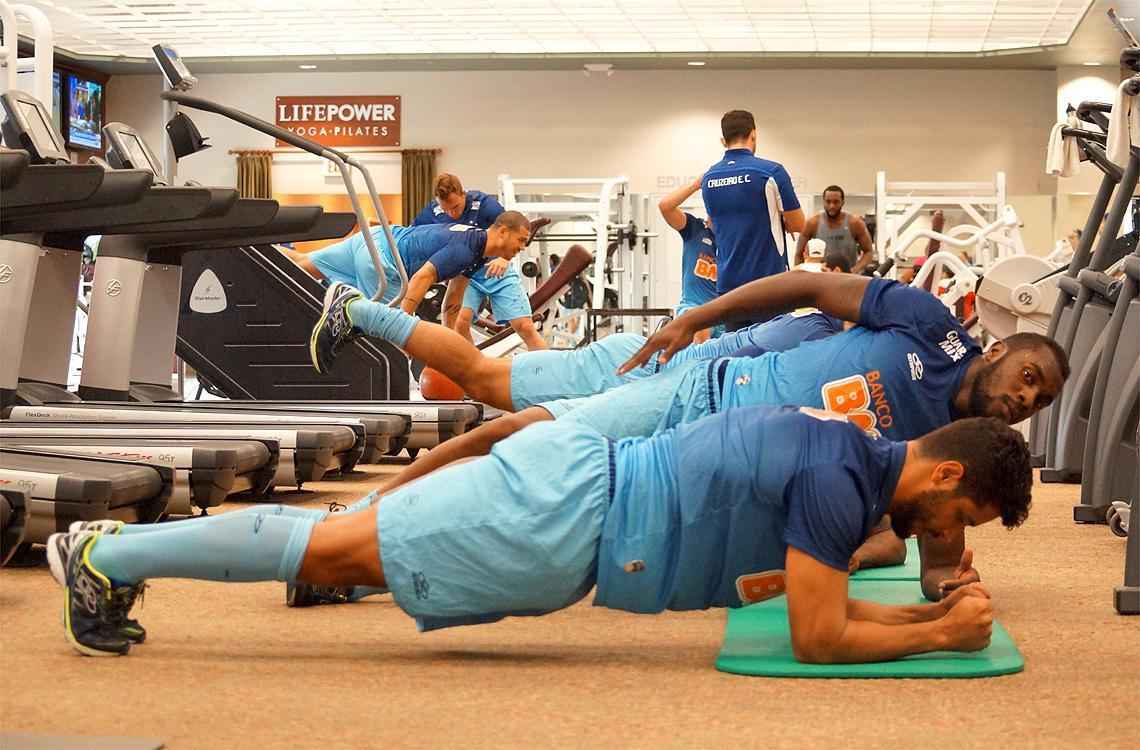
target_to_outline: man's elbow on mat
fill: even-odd
[[[830,632],[831,628],[797,628],[793,626],[791,630],[791,635],[793,654],[797,661],[810,664],[830,664],[840,661],[840,652],[842,637],[842,628],[839,633]]]

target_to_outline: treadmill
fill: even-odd
[[[78,248],[84,238],[95,230],[105,234],[103,253],[99,254],[104,274],[96,273],[96,285],[101,292],[92,303],[92,324],[97,323],[100,305],[118,303],[127,297],[144,309],[136,318],[120,321],[119,329],[105,328],[104,339],[125,340],[123,328],[145,334],[156,326],[156,319],[161,317],[165,282],[169,284],[171,267],[157,262],[116,263],[114,252],[105,245],[127,247],[129,251],[173,241],[186,242],[189,236],[218,237],[235,232],[227,226],[234,225],[262,233],[312,233],[311,226],[317,226],[319,235],[333,229],[336,235],[352,223],[344,214],[325,214],[317,206],[280,209],[276,202],[237,200],[235,191],[163,187],[163,196],[191,189],[208,198],[218,193],[225,197],[220,210],[204,218],[177,220],[162,212],[163,222],[155,222],[152,214],[140,217],[137,205],[120,217],[118,208],[105,209],[92,216],[89,209],[68,204],[56,214],[42,212],[34,217],[8,219],[7,200],[2,224],[5,234],[51,226],[50,241]],[[26,349],[36,353],[51,352],[55,356],[50,365],[31,372],[21,367],[25,380],[11,401],[36,404],[62,402],[74,409],[97,407],[74,402],[75,398],[63,388],[73,325],[72,295],[79,278],[79,255],[67,253],[74,262],[73,274],[58,274],[60,278],[67,277],[69,282],[43,291],[38,277],[34,290],[27,291],[41,307],[67,310],[65,325],[60,325],[58,313],[33,319],[46,330],[40,335],[30,334]],[[408,420],[397,416],[378,416],[370,419],[326,418],[323,423],[359,432],[356,451],[340,450],[342,471],[351,470],[365,453],[375,457],[388,450],[393,439],[398,441],[408,430]],[[131,351],[99,359],[100,349],[89,333],[88,363],[84,367],[84,378],[90,377],[89,369],[108,359],[112,367],[137,364]],[[17,141],[33,141],[40,133],[27,126],[25,122],[9,117]],[[157,282],[141,289],[129,272],[142,271]],[[209,419],[197,416],[197,423],[236,421],[234,416],[211,413]],[[8,109],[23,106],[33,112],[38,104],[29,96],[23,101],[10,101]],[[154,172],[147,170],[127,170],[122,176],[145,175],[154,180]],[[294,423],[319,424],[322,419],[314,418],[295,418]],[[261,422],[270,420],[241,415],[242,422]],[[59,342],[52,348],[45,342],[53,334]],[[176,421],[187,416],[164,416],[162,421]],[[66,291],[66,304],[59,304],[59,291]],[[8,418],[23,418],[9,407]],[[149,366],[147,358],[139,357],[142,366]],[[173,359],[173,342],[166,362]],[[87,390],[89,394],[99,394],[98,388]],[[121,231],[130,231],[131,235],[115,235]],[[177,295],[177,278],[172,281]]]
[[[44,543],[52,533],[67,531],[72,522],[105,519],[147,523],[155,522],[165,514],[174,486],[173,471],[169,468],[87,457],[81,459],[64,455],[40,454],[0,449],[0,486],[14,486],[27,495],[27,511],[24,543]]]
[[[26,147],[23,161],[37,162],[18,171],[14,182],[4,182],[0,194],[0,260],[16,270],[13,283],[3,296],[3,347],[16,355],[3,358],[0,370],[0,406],[23,402],[39,402],[41,394],[50,393],[69,402],[75,399],[65,388],[74,322],[74,295],[79,283],[82,236],[153,219],[155,214],[171,221],[217,216],[237,205],[237,191],[224,189],[153,187],[154,174],[143,170],[107,172],[97,166],[67,164],[62,142],[50,128],[46,108],[33,98],[15,90],[0,97],[0,103],[6,110],[5,137],[8,142]],[[72,230],[72,238],[51,234],[44,244],[44,230]],[[209,425],[203,423],[190,437],[209,438]],[[342,442],[332,430],[323,440]]]
[[[62,453],[72,456],[91,456],[147,465],[166,466],[175,472],[175,487],[166,511],[168,515],[192,515],[194,507],[205,510],[220,505],[231,495],[248,494],[251,500],[265,498],[273,486],[279,451],[276,441],[230,440],[198,440],[176,441],[151,438],[127,442],[121,437],[42,436],[37,438],[28,430],[11,429],[0,424],[0,444],[14,452]]]
[[[23,543],[26,537],[27,503],[27,495],[23,490],[11,489],[2,486],[6,482],[0,481],[0,567],[6,565]]]

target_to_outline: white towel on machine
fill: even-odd
[[[1047,149],[1046,162],[1046,174],[1064,177],[1070,177],[1078,170],[1080,161],[1080,152],[1076,138],[1063,136],[1062,131],[1065,127],[1080,129],[1081,124],[1074,112],[1069,114],[1067,120],[1054,125],[1051,132]]]
[[[1109,159],[1122,168],[1126,168],[1130,155],[1130,146],[1135,145],[1140,146],[1140,114],[1135,106],[1135,97],[1128,95],[1124,90],[1131,81],[1127,78],[1118,88],[1113,104],[1106,146],[1106,154]]]

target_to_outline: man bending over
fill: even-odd
[[[472,274],[464,287],[461,283],[449,284],[443,303],[444,323],[471,341],[470,326],[484,301],[490,300],[492,312],[498,323],[511,325],[530,350],[547,349],[546,343],[535,328],[530,303],[519,274],[510,260],[496,257]],[[434,198],[414,219],[413,226],[459,223],[484,229],[490,228],[504,209],[495,197],[478,190],[465,191],[458,177],[448,173],[442,173],[435,179]]]
[[[392,233],[409,279],[405,296],[399,307],[409,314],[414,312],[431,286],[438,282],[456,279],[461,290],[466,288],[466,279],[478,271],[491,258],[511,259],[527,245],[530,223],[523,214],[512,211],[501,213],[488,230],[483,230],[460,224],[407,227],[393,226]],[[353,286],[371,298],[379,287],[379,277],[361,232],[345,240],[310,253],[288,252],[289,257],[314,278]],[[384,303],[390,302],[397,295],[401,282],[382,227],[370,227],[383,263],[387,284]]]
[[[848,599],[848,559],[885,512],[897,534],[945,535],[999,518],[1009,528],[1023,523],[1029,509],[1032,478],[1027,447],[1021,436],[995,419],[966,419],[912,443],[876,439],[834,414],[756,406],[713,416],[649,438],[614,442],[570,421],[534,426],[499,444],[491,455],[440,471],[377,502],[370,498],[333,517],[319,511],[272,506],[159,525],[122,526],[114,522],[89,522],[47,541],[52,572],[66,587],[64,622],[67,639],[79,653],[96,656],[126,654],[132,643],[124,634],[131,603],[148,578],[185,578],[235,582],[275,580],[319,585],[387,587],[421,631],[551,613],[580,601],[596,585],[595,605],[637,613],[741,606],[786,592],[794,656],[811,663],[883,661],[936,650],[977,651],[989,644],[993,614],[988,594],[979,584],[963,587],[938,604],[898,606]]]

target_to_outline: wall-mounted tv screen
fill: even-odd
[[[68,74],[68,81],[68,145],[75,148],[102,150],[103,102],[103,85],[97,82],[85,79],[75,74]]]
[[[62,74],[57,71],[53,71],[53,85],[52,106],[53,124],[56,132],[63,133],[63,103],[62,80]]]

